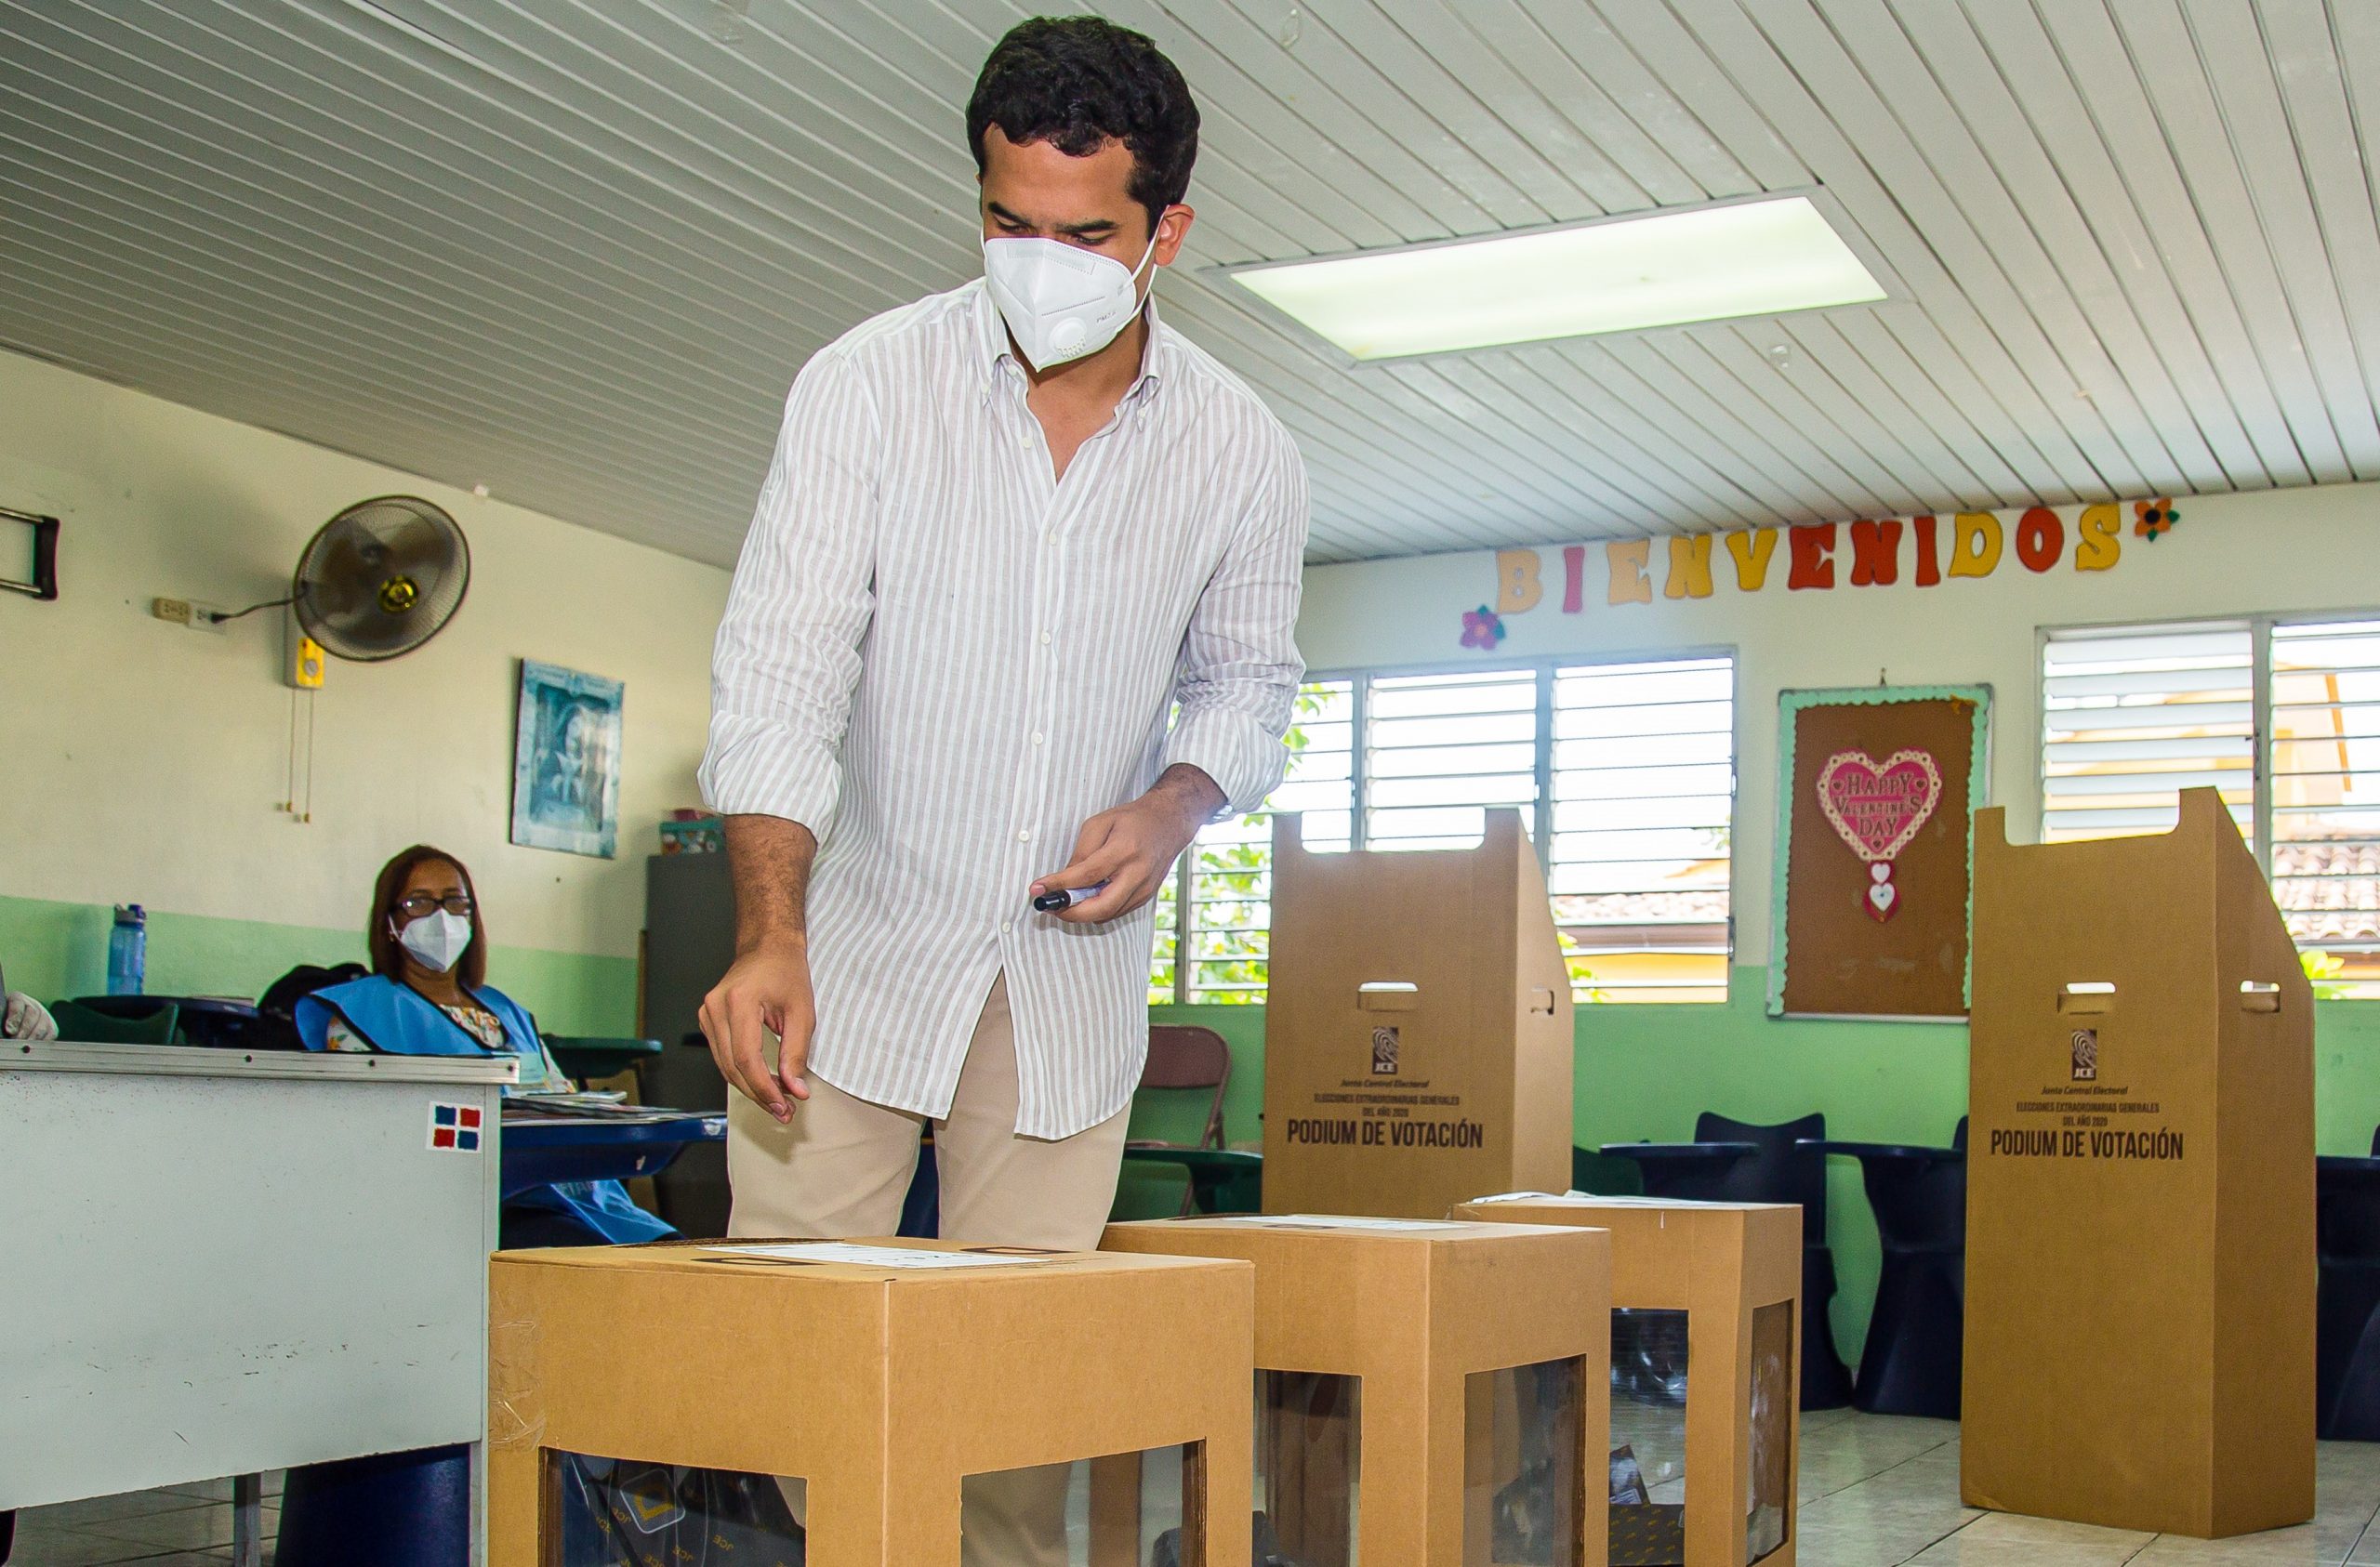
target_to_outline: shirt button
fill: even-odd
[[[1003,933],[1011,933],[1012,930],[1012,921],[1003,920],[1000,928]]]
[[[1042,536],[1042,541],[1045,546],[1054,545],[1054,531],[1045,531]]]
[[[1021,842],[1029,842],[1031,837],[1030,829],[1019,830],[1018,837]]]
[[[1034,731],[1031,736],[1031,740],[1034,744],[1038,745],[1044,743],[1045,735],[1040,731]]]
[[[1039,642],[1044,645],[1049,645],[1052,639],[1051,633],[1046,629],[1039,632]]]

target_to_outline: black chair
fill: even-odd
[[[2375,1132],[2372,1157],[2323,1156],[2317,1158],[2318,1293],[2316,1390],[2317,1437],[2327,1440],[2380,1441],[2380,1132]]]
[[[1863,1412],[1959,1418],[1963,1358],[1966,1118],[1961,1117],[1950,1149],[1817,1140],[1807,1145],[1819,1153],[1858,1157],[1878,1229],[1882,1258],[1876,1298],[1851,1401]]]
[[[1815,1113],[1777,1126],[1742,1123],[1708,1112],[1698,1116],[1695,1143],[1605,1144],[1604,1154],[1631,1158],[1639,1165],[1646,1195],[1663,1199],[1795,1205],[1803,1214],[1802,1374],[1799,1407],[1805,1411],[1839,1408],[1851,1402],[1852,1379],[1834,1347],[1828,1315],[1837,1281],[1827,1236],[1824,1157],[1803,1143],[1825,1139],[1824,1114]]]
[[[615,1076],[624,1072],[638,1071],[641,1096],[641,1069],[653,1059],[662,1055],[665,1047],[660,1040],[622,1037],[544,1034],[543,1043],[564,1075],[581,1083]]]

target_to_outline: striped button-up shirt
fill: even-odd
[[[1171,764],[1190,763],[1214,780],[1235,812],[1253,809],[1280,782],[1301,660],[1292,640],[1309,508],[1303,467],[1283,427],[1239,380],[1155,318],[1140,373],[1105,426],[1080,447],[1060,480],[996,309],[980,281],[867,322],[813,357],[797,378],[716,642],[704,797],[715,811],[777,816],[807,825],[821,842],[806,910],[817,1017],[809,1068],[832,1086],[873,1102],[936,1117],[947,1114],[974,1024],[995,978],[1005,970],[1015,1034],[1021,1135],[1059,1138],[1101,1123],[1128,1104],[1145,1057],[1153,907],[1102,925],[1073,925],[1029,909],[1030,881],[1066,863],[1085,819],[1135,799]]]

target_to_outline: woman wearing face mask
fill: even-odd
[[[560,1091],[571,1086],[546,1049],[529,1012],[485,981],[486,939],[469,875],[458,860],[431,847],[416,845],[393,857],[377,876],[367,935],[373,975],[308,994],[296,1005],[295,1021],[301,1040],[309,1049],[374,1051],[390,1054],[480,1056],[509,1051],[520,1057],[519,1092]],[[671,1228],[637,1206],[616,1180],[556,1184],[507,1199],[503,1215],[503,1244],[512,1245],[641,1242],[675,1234]]]

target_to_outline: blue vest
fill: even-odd
[[[329,1024],[335,1016],[378,1053],[490,1058],[496,1055],[434,1004],[400,981],[375,975],[315,992],[298,1002],[294,1018],[301,1041],[309,1050],[326,1050]],[[618,1180],[557,1183],[514,1195],[509,1204],[556,1212],[611,1244],[631,1244],[674,1236],[677,1231],[633,1203]],[[536,1084],[547,1073],[549,1060],[530,1013],[500,992],[486,985],[469,994],[502,1022],[507,1048],[522,1057],[522,1078]]]

